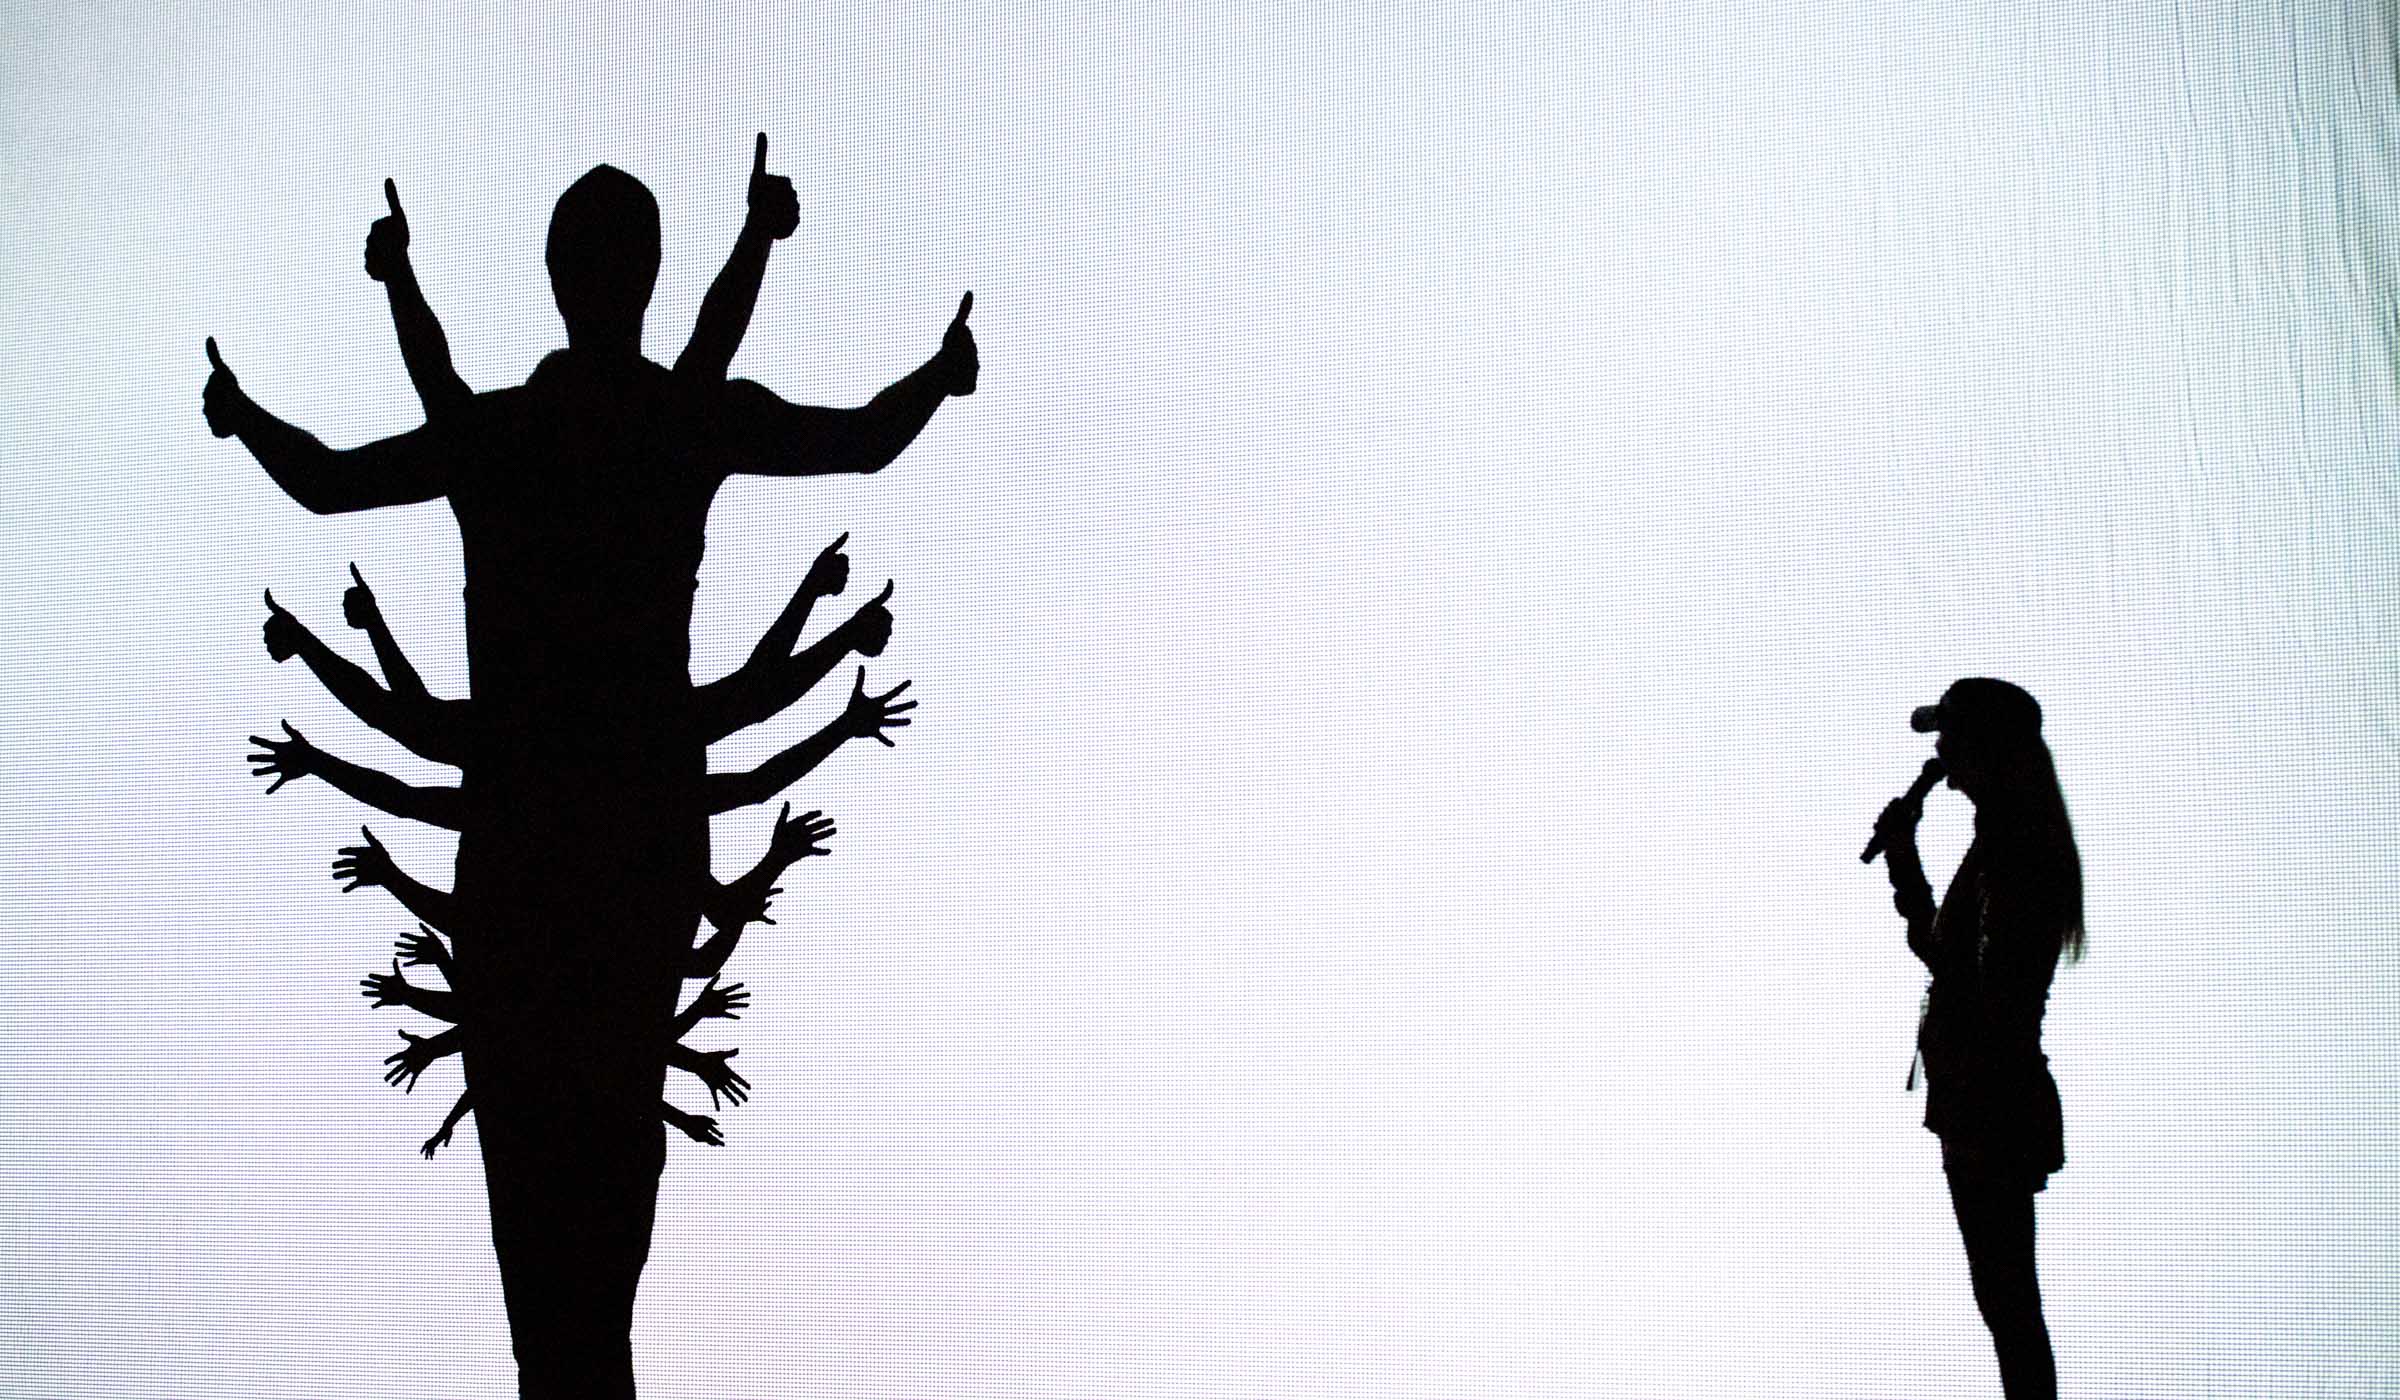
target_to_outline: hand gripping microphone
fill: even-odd
[[[1945,766],[1939,758],[1929,758],[1925,762],[1918,776],[1909,788],[1903,800],[1910,802],[1921,802],[1946,775]],[[1860,859],[1862,863],[1872,863],[1873,859],[1884,850],[1885,840],[1879,831],[1873,837],[1862,852]]]

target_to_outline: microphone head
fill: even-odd
[[[1937,756],[1925,761],[1916,780],[1912,783],[1909,794],[1912,799],[1922,801],[1944,778],[1947,772],[1945,764]]]

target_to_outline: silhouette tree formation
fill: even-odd
[[[422,756],[460,770],[456,787],[414,786],[327,754],[286,723],[281,739],[253,735],[252,770],[274,784],[315,776],[386,812],[458,831],[455,890],[444,893],[406,876],[368,830],[333,866],[348,890],[381,885],[421,922],[391,965],[361,983],[366,996],[450,1023],[430,1037],[406,1031],[386,1077],[405,1089],[446,1054],[461,1055],[466,1091],[422,1151],[430,1157],[473,1111],[522,1395],[632,1396],[630,1326],[665,1154],[662,1120],[702,1143],[723,1142],[714,1118],[678,1111],[662,1094],[669,1067],[699,1077],[716,1107],[748,1096],[732,1050],[698,1051],[680,1043],[703,1019],[737,1017],[747,993],[713,982],[748,922],[763,921],[782,872],[834,834],[820,813],[781,814],[759,865],[728,885],[710,877],[709,815],[769,800],[848,742],[908,725],[907,683],[870,693],[863,664],[839,718],[749,774],[710,774],[709,744],[780,712],[850,657],[880,656],[891,634],[891,585],[813,645],[797,646],[815,603],[847,587],[846,535],[819,554],[790,603],[737,672],[699,687],[689,677],[689,620],[710,503],[726,476],[875,472],[899,457],[947,398],[974,393],[979,367],[967,293],[931,357],[856,409],[799,406],[726,373],[749,322],[771,248],[797,225],[791,181],[768,173],[763,133],[750,170],[745,223],[672,369],[643,358],[640,334],[661,257],[658,205],[640,180],[604,164],[574,182],[555,205],[545,258],[568,339],[521,386],[478,394],[462,380],[409,261],[409,224],[392,181],[365,243],[366,272],[384,286],[424,425],[398,436],[339,451],[258,406],[209,340],[203,410],[212,433],[236,437],[292,500],[319,515],[446,499],[461,529],[470,699],[435,698],[399,649],[355,565],[343,616],[368,636],[384,682],[339,655],[268,596],[264,640],[275,661],[298,657],[352,713]],[[678,988],[688,976],[712,979],[679,1015]],[[408,982],[402,961],[440,976],[441,988]]]

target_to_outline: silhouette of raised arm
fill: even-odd
[[[941,348],[924,364],[876,395],[868,404],[850,410],[791,405],[754,381],[728,381],[715,417],[717,455],[726,470],[737,473],[791,475],[876,472],[897,458],[913,441],[947,397],[973,394],[979,375],[979,354],[967,321],[974,297],[968,292],[945,333]]]
[[[800,585],[775,620],[754,645],[747,664],[764,664],[791,655],[818,599],[839,595],[846,588],[850,572],[849,556],[842,552],[848,536],[847,531],[825,547],[811,564]]]
[[[883,695],[871,695],[864,691],[864,667],[860,668],[854,691],[842,715],[819,732],[780,753],[748,773],[708,774],[703,787],[709,812],[716,813],[768,800],[816,767],[849,739],[871,737],[889,748],[895,745],[885,730],[911,724],[904,712],[915,708],[916,701],[896,701],[912,682],[905,681]]]
[[[329,692],[356,716],[424,757],[458,766],[464,757],[466,701],[440,701],[428,695],[404,656],[391,647],[391,658],[382,657],[384,646],[376,646],[387,675],[396,677],[392,690],[377,683],[364,669],[339,654],[273,599],[270,591],[264,596],[269,613],[261,631],[270,657],[279,663],[298,655]],[[388,635],[378,616],[369,638]],[[397,676],[403,672],[414,691],[401,688]],[[350,612],[349,596],[345,595],[345,612]],[[393,659],[397,659],[401,672],[394,672]]]
[[[464,1043],[464,1028],[456,1025],[432,1037],[421,1037],[404,1030],[399,1033],[406,1045],[383,1062],[393,1067],[384,1074],[386,1082],[403,1088],[405,1092],[413,1092],[414,1084],[423,1071],[440,1058],[459,1051]]]
[[[789,178],[766,173],[767,136],[762,132],[757,135],[747,190],[747,215],[729,259],[704,297],[691,336],[673,369],[679,375],[721,382],[746,332],[763,279],[772,245],[796,230],[798,214],[796,193]]]
[[[423,884],[401,871],[372,831],[362,825],[363,845],[340,848],[331,866],[333,879],[344,883],[344,894],[374,885],[386,888],[408,912],[424,923],[457,935],[456,895]],[[446,952],[435,965],[448,976],[450,971]],[[411,963],[433,960],[411,957]],[[438,940],[433,947],[439,952]]]
[[[742,666],[728,676],[695,689],[695,707],[704,742],[712,743],[740,729],[775,716],[814,687],[852,652],[869,657],[879,656],[889,643],[893,621],[888,606],[894,587],[889,580],[881,593],[817,642],[795,654],[787,654],[800,626],[796,623],[783,633],[787,621],[796,611],[804,623],[808,608],[806,583]]]
[[[408,254],[411,233],[393,181],[388,178],[383,182],[389,213],[371,223],[364,254],[366,274],[385,286],[405,367],[430,421],[454,411],[473,397],[473,392],[455,371],[446,335],[424,296]]]
[[[473,1107],[473,1091],[470,1089],[462,1092],[436,1132],[420,1147],[421,1154],[430,1161],[438,1149],[449,1144],[455,1127]]]
[[[713,977],[695,997],[692,1003],[671,1025],[669,1039],[678,1041],[706,1018],[740,1019],[740,1012],[748,1006],[748,995],[742,983],[719,987]]]
[[[709,1052],[701,1052],[680,1044],[673,1044],[667,1051],[666,1062],[671,1067],[681,1069],[698,1077],[712,1094],[712,1107],[719,1107],[720,1096],[736,1107],[747,1101],[749,1083],[726,1062],[739,1053],[738,1049]]]
[[[829,854],[821,843],[837,833],[835,825],[815,810],[794,820],[787,801],[780,812],[768,850],[753,869],[729,884],[713,887],[704,901],[704,913],[718,931],[691,953],[684,968],[685,977],[713,977],[724,965],[739,942],[744,927],[751,922],[775,923],[765,912],[773,896],[783,892],[772,884],[790,864],[808,856]]]
[[[343,610],[346,623],[355,630],[364,630],[393,695],[413,703],[448,704],[463,711],[468,701],[441,702],[432,697],[415,666],[398,645],[380,609],[379,601],[354,562],[348,566],[354,582],[343,593]]]
[[[313,513],[328,514],[427,501],[444,495],[461,446],[454,438],[430,425],[351,449],[330,449],[313,435],[274,416],[249,397],[220,356],[212,336],[205,344],[212,371],[204,386],[203,411],[210,430],[218,437],[238,437],[273,480],[297,503]]]
[[[395,957],[391,973],[373,973],[361,979],[362,993],[375,1009],[390,1005],[400,1005],[444,1021],[455,1023],[461,1019],[455,993],[417,986],[406,981]]]
[[[421,921],[415,933],[401,934],[394,945],[400,964],[410,966],[430,966],[455,985],[455,972],[451,954],[438,935]]]
[[[274,776],[269,795],[294,778],[317,776],[348,795],[394,815],[457,831],[463,817],[463,794],[458,787],[409,785],[381,772],[341,760],[316,747],[286,721],[282,724],[288,739],[279,741],[255,735],[247,737],[263,751],[247,755],[254,776]]]
[[[660,1100],[659,1110],[662,1120],[680,1130],[690,1139],[704,1145],[723,1146],[724,1138],[713,1117],[681,1111],[668,1102]]]

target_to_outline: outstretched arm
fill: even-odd
[[[456,895],[429,887],[400,871],[386,849],[368,828],[362,826],[363,845],[341,848],[332,864],[333,879],[345,881],[344,894],[368,886],[386,887],[401,905],[424,924],[457,934]],[[447,978],[450,972],[447,954],[441,951],[438,940],[433,940],[430,956],[411,956],[411,964],[422,961],[437,966]]]
[[[822,763],[849,738],[872,737],[889,748],[895,744],[884,730],[911,724],[904,712],[915,708],[917,702],[896,700],[912,683],[905,681],[882,696],[865,693],[863,666],[844,714],[815,734],[779,754],[748,774],[708,774],[704,790],[709,812],[714,813],[766,801]]]
[[[712,1017],[740,1020],[740,1012],[748,1005],[748,994],[742,984],[736,983],[720,988],[712,977],[708,984],[696,995],[694,1001],[671,1025],[668,1040],[678,1041],[696,1027],[700,1020]]]
[[[456,410],[472,397],[472,391],[455,371],[446,335],[424,296],[408,255],[409,227],[392,179],[383,181],[389,213],[371,224],[365,250],[365,268],[369,276],[385,286],[405,367],[423,405],[429,422]]]
[[[423,1071],[437,1060],[464,1048],[464,1027],[455,1026],[432,1037],[421,1037],[404,1030],[399,1033],[405,1043],[402,1050],[383,1061],[393,1067],[385,1073],[386,1082],[403,1088],[405,1092],[413,1092],[414,1084]]]
[[[740,729],[772,717],[803,696],[853,652],[869,657],[880,655],[890,639],[892,617],[888,607],[893,585],[888,581],[884,590],[846,621],[797,654],[788,654],[789,641],[782,642],[782,650],[771,650],[775,628],[737,671],[695,690],[695,709],[704,742],[712,743]],[[805,613],[802,591],[786,609],[786,618],[795,610]]]
[[[445,1118],[437,1132],[422,1145],[420,1153],[430,1161],[438,1149],[449,1144],[454,1128],[473,1107],[473,1090],[463,1092]]]
[[[846,588],[850,571],[849,558],[841,551],[848,534],[847,530],[817,555],[793,596],[755,644],[746,665],[764,665],[791,655],[819,599],[838,595]]]
[[[383,773],[341,760],[315,747],[286,721],[283,725],[287,738],[281,741],[254,735],[247,737],[263,751],[249,754],[254,776],[272,776],[276,780],[267,790],[270,795],[295,777],[318,776],[349,796],[397,816],[457,830],[463,818],[463,794],[458,787],[411,786]]]
[[[773,897],[783,892],[772,884],[785,869],[802,858],[829,854],[823,843],[838,832],[833,822],[814,810],[794,819],[786,801],[772,832],[768,849],[751,870],[723,886],[709,879],[702,900],[703,913],[718,931],[687,955],[683,976],[713,978],[722,968],[750,922],[775,923],[766,912]],[[690,1028],[688,1023],[675,1033],[678,1037]],[[696,999],[694,1009],[704,1004]]]
[[[272,599],[270,590],[265,599],[269,614],[262,629],[268,653],[277,663],[297,655],[333,696],[355,715],[426,758],[454,765],[461,764],[464,750],[464,703],[434,700],[417,681],[414,692],[384,689],[363,669],[335,651]],[[408,680],[416,681],[414,669],[407,669]],[[390,661],[385,662],[387,675],[394,674]]]
[[[400,1005],[444,1021],[455,1023],[461,1019],[455,993],[417,986],[406,981],[395,957],[391,973],[371,973],[360,981],[362,992],[374,1009],[389,1005]]]
[[[713,1108],[721,1097],[737,1107],[747,1100],[749,1082],[730,1066],[728,1061],[739,1053],[738,1049],[709,1052],[701,1052],[679,1044],[668,1047],[666,1061],[669,1066],[694,1074],[710,1089]]]
[[[821,843],[837,833],[834,824],[815,810],[793,820],[788,801],[778,818],[768,851],[754,868],[728,885],[713,887],[704,901],[704,911],[718,931],[690,953],[683,973],[687,977],[714,977],[727,962],[748,922],[775,923],[765,912],[773,896],[783,892],[771,884],[789,865],[804,857],[828,853]]]
[[[660,1117],[692,1140],[705,1145],[724,1145],[724,1137],[713,1116],[685,1113],[662,1099],[659,1106]]]
[[[788,178],[766,173],[767,136],[762,132],[757,135],[747,192],[748,213],[727,263],[704,296],[690,340],[674,366],[676,375],[721,382],[750,322],[773,243],[793,233],[797,223],[797,194]]]
[[[921,431],[945,398],[974,393],[979,372],[978,352],[967,322],[974,296],[969,291],[945,334],[941,348],[923,365],[856,409],[832,409],[789,404],[753,381],[727,383],[716,422],[718,456],[729,472],[771,475],[803,475],[875,472],[897,458]]]
[[[273,416],[248,396],[220,356],[212,336],[205,347],[213,370],[204,387],[203,408],[210,429],[217,437],[237,437],[272,478],[295,501],[313,513],[328,514],[432,500],[446,493],[456,444],[430,425],[353,449],[332,450],[310,434]]]
[[[380,609],[379,602],[353,561],[349,566],[354,582],[343,594],[344,619],[352,628],[366,632],[372,649],[394,695],[419,703],[436,704],[414,665],[399,647]]]
[[[425,922],[420,922],[415,933],[403,933],[394,946],[402,964],[431,966],[456,987],[456,974],[450,952],[441,939]]]

